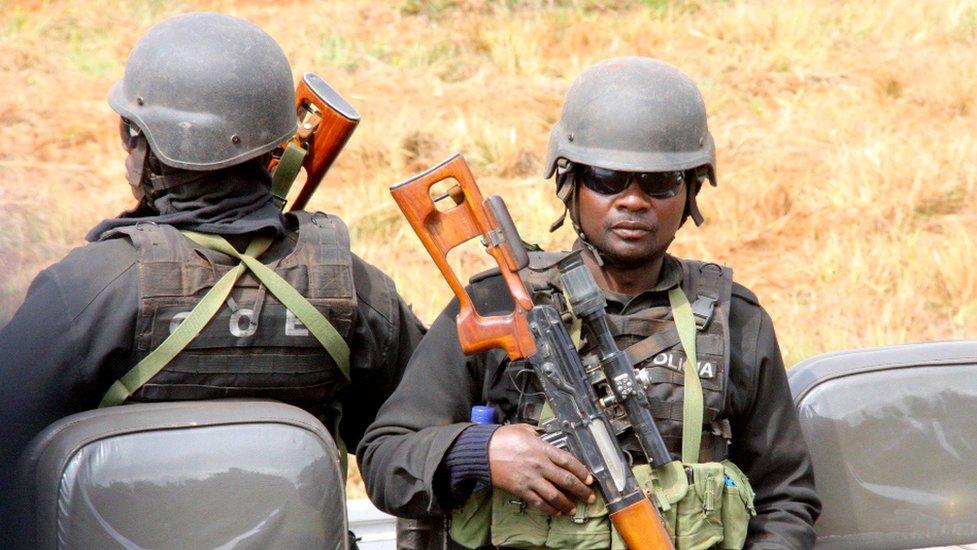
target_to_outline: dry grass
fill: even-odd
[[[34,274],[79,244],[86,229],[130,204],[112,113],[104,99],[136,38],[156,20],[195,8],[224,11],[256,21],[281,42],[297,72],[315,70],[345,94],[360,111],[364,121],[311,206],[340,214],[351,224],[355,251],[391,273],[423,319],[430,322],[449,294],[388,196],[385,188],[456,150],[464,151],[486,193],[502,193],[527,239],[555,249],[573,240],[569,230],[548,235],[545,228],[560,212],[550,183],[538,179],[547,136],[571,79],[589,64],[607,56],[637,54],[659,57],[685,69],[702,87],[719,152],[720,186],[701,195],[708,225],[683,229],[673,249],[680,255],[714,259],[734,266],[739,280],[756,291],[775,320],[788,364],[817,353],[849,347],[977,336],[977,271],[972,268],[977,220],[969,204],[977,198],[977,0],[899,0],[871,2],[746,1],[622,2],[591,0],[324,2],[107,2],[0,2],[0,130],[0,205],[5,229],[0,235],[0,325],[10,318]]]

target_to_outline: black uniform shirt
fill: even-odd
[[[28,441],[47,425],[60,418],[97,407],[108,388],[132,367],[131,360],[138,306],[138,251],[125,239],[109,239],[75,249],[66,258],[41,272],[31,284],[25,302],[0,334],[0,471],[12,472],[12,463]],[[353,281],[358,303],[350,348],[351,383],[343,392],[343,416],[340,432],[349,449],[353,450],[384,400],[393,391],[401,377],[411,353],[423,335],[424,327],[397,293],[393,281],[375,267],[354,255],[352,259]],[[296,238],[293,232],[275,242],[261,260],[267,262],[286,256],[295,246]]]
[[[472,424],[467,422],[471,406],[488,402],[488,396],[505,411],[514,407],[498,389],[508,359],[500,349],[466,357],[460,348],[455,321],[460,306],[454,299],[435,321],[413,356],[399,387],[381,409],[374,424],[370,426],[358,450],[361,471],[372,500],[382,509],[405,518],[443,514],[454,504],[442,461],[458,435]],[[813,470],[787,384],[786,373],[770,318],[747,288],[734,284],[730,316],[731,376],[723,416],[730,419],[733,434],[728,457],[746,473],[756,491],[757,516],[750,521],[747,548],[811,548],[814,541],[813,524],[821,509],[814,489]],[[666,258],[659,285],[634,297],[605,292],[609,312],[623,314],[648,307],[668,304],[667,291],[681,281],[680,265],[674,258]],[[491,276],[474,282],[467,288],[482,315],[512,311],[512,301],[500,276]]]

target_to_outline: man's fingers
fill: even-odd
[[[559,512],[568,514],[574,511],[575,505],[570,499],[550,483],[544,479],[540,478],[532,484],[529,488],[541,501],[543,505],[538,508],[550,515],[555,515]],[[544,507],[553,510],[550,512],[545,510]]]
[[[596,500],[593,491],[587,485],[592,482],[592,477],[584,465],[571,454],[539,440],[534,429],[526,424],[515,424],[498,428],[489,443],[489,460],[493,485],[510,491],[546,514],[570,513],[576,508],[575,500],[590,503]]]
[[[548,444],[548,450],[547,454],[552,462],[561,468],[570,472],[578,478],[583,483],[588,484],[592,481],[592,477],[584,465],[570,453]]]
[[[558,510],[550,505],[543,497],[531,489],[527,488],[520,494],[515,495],[525,501],[527,505],[537,509],[547,515],[555,516],[559,514]]]
[[[593,492],[586,484],[571,471],[561,468],[555,465],[552,465],[543,471],[544,477],[555,485],[559,489],[577,499],[586,502],[592,502]]]

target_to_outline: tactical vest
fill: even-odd
[[[677,548],[741,547],[752,508],[753,492],[745,475],[726,459],[730,433],[728,420],[721,416],[725,403],[730,364],[729,319],[733,272],[716,264],[681,260],[683,275],[681,287],[691,303],[696,326],[697,366],[703,394],[703,431],[698,463],[685,465],[689,476],[698,480],[693,486],[686,482],[684,473],[659,471],[642,464],[644,456],[622,410],[610,408],[608,412],[623,447],[634,460],[634,470],[639,481],[648,492],[655,492],[673,535],[678,530]],[[561,548],[624,549],[623,541],[612,531],[602,499],[591,505],[578,503],[576,517],[549,517],[502,490],[489,490],[476,494],[450,517],[450,536],[470,548]],[[609,324],[619,347],[629,355],[649,398],[652,414],[673,457],[681,459],[685,355],[670,307],[664,304],[627,315],[609,315]],[[485,397],[490,404],[500,405],[507,421],[536,424],[549,413],[534,375],[526,361],[515,361],[505,367],[504,375],[492,374]],[[553,298],[552,288],[562,288],[556,264],[565,253],[530,252],[530,269],[522,273],[537,303],[547,302],[564,311],[566,307]],[[583,365],[596,364],[595,344],[583,338],[579,346]],[[599,369],[591,380],[596,385],[603,381]],[[570,333],[579,333],[579,326],[570,325]]]
[[[296,405],[318,415],[325,414],[328,401],[346,381],[335,361],[296,316],[280,303],[251,273],[246,273],[235,285],[224,305],[202,331],[171,361],[128,399],[132,401],[160,401],[250,397],[272,398]],[[138,251],[139,305],[131,364],[135,365],[168,337],[221,276],[234,267],[211,260],[218,254],[198,246],[169,225],[141,224],[111,231],[102,238],[128,238]],[[297,222],[297,241],[292,252],[268,265],[322,313],[348,344],[352,336],[356,306],[348,232],[340,219],[320,213],[292,212]],[[272,248],[287,246],[282,240]]]
[[[724,407],[729,374],[729,313],[732,285],[732,270],[713,263],[681,260],[683,273],[682,288],[692,305],[697,325],[698,370],[705,404],[701,462],[720,461],[726,457],[730,434],[728,420],[719,417]],[[685,359],[678,333],[668,305],[648,308],[628,315],[608,315],[609,324],[619,348],[627,352],[641,381],[646,387],[653,416],[673,457],[681,456],[682,412]],[[534,299],[550,300],[545,289],[562,287],[555,264],[564,257],[564,253],[535,252],[530,254],[531,264],[526,273],[527,284],[534,293]],[[532,387],[529,372],[517,377],[520,381],[519,402],[513,421],[536,424],[543,413],[543,400],[537,388]],[[625,449],[639,462],[642,454],[637,440],[626,427],[624,409],[619,406],[610,409],[612,421]],[[584,365],[596,364],[595,343],[581,341],[580,354]],[[531,370],[527,362],[513,362],[509,370]]]

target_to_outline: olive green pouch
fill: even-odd
[[[677,550],[709,548],[723,541],[722,509],[723,501],[724,469],[721,463],[684,464],[684,469],[691,482],[687,495],[675,505],[676,529],[675,544]]]
[[[610,522],[605,502],[602,498],[598,498],[591,504],[577,501],[576,506],[576,514],[569,516],[556,516],[550,518],[550,528],[545,544],[546,548],[557,549],[572,548],[582,550],[601,550],[614,549],[610,527]],[[623,542],[620,548],[624,550]]]
[[[471,495],[464,505],[457,509],[453,510],[450,516],[449,533],[451,539],[466,548],[480,548],[489,544],[490,540],[490,533],[489,528],[492,512],[491,504],[492,488],[486,488]]]
[[[644,489],[645,493],[653,496],[653,500],[661,513],[667,529],[674,541],[677,525],[677,504],[686,498],[690,488],[684,468],[680,462],[674,461],[659,467],[653,468],[646,464],[635,466],[633,470],[640,486]]]
[[[726,479],[724,485],[723,498],[722,517],[724,536],[721,549],[739,549],[744,546],[747,535],[750,518],[756,515],[754,504],[754,492],[745,474],[735,465],[735,464],[725,459],[723,463]]]
[[[523,500],[502,489],[496,488],[492,491],[491,500],[491,543],[496,546],[503,546],[512,548],[529,549],[545,546],[549,531],[549,520],[548,516]]]

